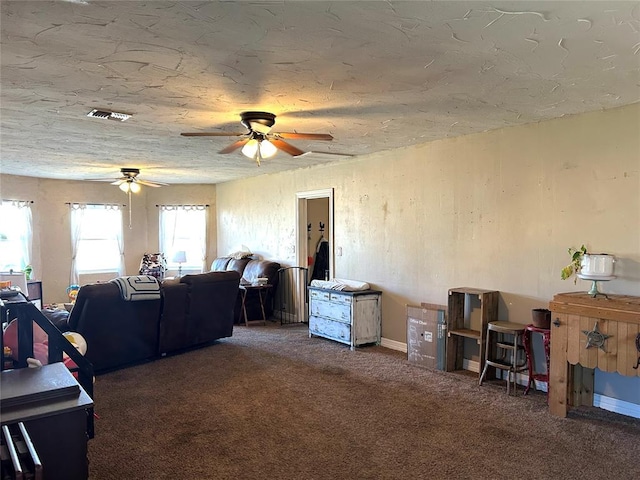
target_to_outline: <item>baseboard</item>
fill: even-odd
[[[381,340],[380,345],[386,348],[387,348],[405,353],[407,353],[407,344],[402,342],[392,340],[382,337]]]
[[[464,370],[468,370],[476,373],[480,373],[480,367],[479,362],[473,360],[467,359],[463,359],[463,368]]]
[[[600,394],[594,393],[594,406],[616,413],[640,419],[640,405],[614,398],[605,396]]]

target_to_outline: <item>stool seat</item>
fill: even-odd
[[[523,339],[526,327],[526,325],[507,321],[494,321],[488,323],[487,327],[486,344],[486,357],[484,367],[478,384],[481,385],[487,374],[488,368],[491,367],[507,371],[507,394],[510,394],[510,389],[511,381],[513,381],[514,394],[516,390],[516,373],[529,369],[526,359],[518,360],[519,352],[524,352]],[[513,341],[509,341],[504,337],[507,335],[513,335]]]
[[[507,321],[495,321],[488,324],[488,329],[499,332],[509,334],[518,333],[522,334],[527,326],[525,325]]]

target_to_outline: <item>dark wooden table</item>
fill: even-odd
[[[264,308],[264,300],[268,291],[272,288],[271,284],[258,285],[248,284],[240,284],[240,290],[242,298],[242,310],[246,326],[249,326],[250,322],[254,324],[255,320],[251,321],[248,318],[245,305],[248,292],[253,291],[257,292],[260,304],[262,315],[262,320],[257,320],[258,322],[262,322],[263,325],[266,324],[266,316]]]

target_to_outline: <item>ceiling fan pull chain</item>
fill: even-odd
[[[131,197],[131,191],[129,188],[128,194],[128,198],[129,222],[129,229],[132,229],[132,216]]]

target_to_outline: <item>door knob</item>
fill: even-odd
[[[562,324],[561,323],[557,317],[554,322],[553,321],[554,326],[558,327]]]

